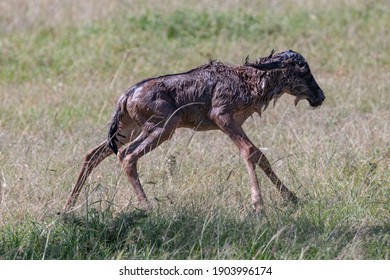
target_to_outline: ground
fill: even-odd
[[[349,1],[218,1],[171,1],[168,5],[159,1],[66,1],[19,1],[1,1],[0,33],[0,259],[299,259],[389,259],[390,209],[390,96],[389,92],[390,54],[390,4],[384,0],[372,2],[355,0]],[[94,171],[79,201],[80,208],[67,218],[58,216],[75,181],[84,153],[106,138],[110,118],[120,93],[144,78],[187,70],[214,59],[233,64],[242,64],[248,54],[252,60],[269,54],[272,49],[279,51],[293,49],[304,55],[327,98],[320,110],[309,110],[304,100],[295,108],[292,97],[284,96],[260,118],[255,116],[247,121],[244,127],[253,142],[266,153],[278,175],[301,199],[299,206],[285,205],[271,182],[258,170],[261,187],[265,197],[265,209],[256,215],[251,211],[249,184],[245,167],[236,148],[222,133],[179,130],[172,139],[142,159],[139,164],[141,180],[155,207],[151,214],[138,210],[135,196],[115,158],[109,158]]]

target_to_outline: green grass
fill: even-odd
[[[211,210],[200,209],[195,205],[184,207],[170,211],[159,209],[150,215],[136,210],[114,213],[109,209],[99,211],[93,209],[84,215],[61,217],[50,222],[39,222],[29,221],[17,226],[6,225],[2,230],[3,235],[0,250],[4,258],[11,259],[312,259],[363,258],[385,259],[389,257],[389,227],[385,225],[370,226],[360,225],[353,218],[352,207],[337,207],[331,210],[321,210],[327,202],[318,202],[304,206],[311,211],[285,208],[281,209],[274,209],[269,213],[263,212],[261,216],[248,213],[238,219],[236,213],[228,213],[224,210],[215,208]]]
[[[390,6],[386,1],[298,1],[294,3],[275,3],[267,1],[227,1],[205,4],[200,1],[172,1],[169,7],[159,1],[106,2],[97,8],[91,1],[70,4],[58,3],[54,10],[43,0],[39,0],[34,7],[21,0],[3,7],[7,10],[0,19],[0,259],[389,259],[390,218],[390,103],[388,77],[390,66],[389,44]],[[247,54],[252,59],[269,54],[271,50],[295,49],[306,57],[318,82],[328,98],[320,110],[310,111],[303,102],[295,108],[290,97],[284,97],[260,117],[247,120],[244,128],[255,144],[264,149],[278,175],[302,200],[296,208],[283,203],[274,187],[262,173],[258,172],[266,206],[260,214],[254,214],[250,207],[249,183],[244,164],[234,146],[222,133],[179,130],[171,140],[141,159],[139,165],[141,180],[155,208],[150,214],[138,210],[135,196],[114,158],[106,160],[94,171],[79,200],[80,208],[64,218],[57,215],[74,183],[85,152],[105,139],[109,120],[116,101],[122,91],[142,78],[185,70],[215,59],[234,64],[241,64]],[[168,164],[173,155],[176,164]]]

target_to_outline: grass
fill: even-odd
[[[390,118],[389,77],[390,67],[389,42],[390,5],[385,1],[297,1],[293,4],[262,1],[226,1],[209,3],[202,1],[174,1],[165,6],[158,1],[102,1],[100,6],[91,1],[69,1],[65,4],[40,0],[33,5],[21,0],[0,5],[7,12],[0,15],[0,186],[0,259],[388,259],[390,252],[390,131],[388,122]],[[255,117],[246,121],[245,130],[256,145],[263,148],[279,176],[301,199],[301,204],[295,207],[282,203],[273,185],[258,171],[266,206],[257,216],[250,209],[249,183],[244,165],[235,147],[220,133],[179,130],[174,138],[140,160],[140,177],[156,209],[147,214],[137,209],[136,198],[114,158],[106,160],[94,171],[79,201],[81,207],[69,217],[58,216],[77,175],[84,153],[106,137],[107,125],[119,94],[130,85],[146,77],[185,70],[213,59],[240,65],[248,53],[252,59],[269,54],[271,50],[295,49],[306,57],[318,82],[325,92],[327,100],[321,110],[309,111],[303,101],[295,108],[290,97],[282,97],[275,107],[267,109],[261,118]]]

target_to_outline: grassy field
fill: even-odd
[[[388,0],[312,1],[171,1],[169,5],[160,1],[78,1],[0,1],[0,174],[0,259],[390,259],[390,4]],[[313,73],[328,98],[320,110],[308,110],[308,104],[302,101],[295,109],[292,98],[284,96],[260,118],[255,116],[245,123],[245,130],[256,145],[263,148],[278,175],[301,199],[302,203],[295,207],[283,203],[275,188],[259,169],[258,174],[266,205],[260,214],[251,211],[249,183],[245,167],[236,147],[220,132],[198,132],[179,130],[171,140],[140,160],[139,172],[147,194],[155,206],[153,211],[147,214],[137,209],[136,198],[114,157],[107,159],[94,171],[79,200],[80,208],[72,215],[62,218],[58,215],[75,181],[85,152],[105,139],[110,118],[116,101],[122,91],[143,78],[186,70],[214,59],[233,64],[242,64],[247,54],[252,59],[268,55],[272,49],[279,51],[293,49],[303,54],[309,62]]]

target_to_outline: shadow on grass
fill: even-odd
[[[347,224],[331,229],[322,224],[316,224],[305,217],[293,218],[282,215],[271,221],[266,217],[252,215],[242,218],[234,218],[227,213],[219,211],[191,211],[186,208],[178,211],[166,213],[134,211],[115,214],[109,210],[100,211],[92,210],[81,216],[69,215],[50,223],[40,223],[29,221],[17,226],[6,226],[0,229],[0,259],[7,259],[299,259],[315,259],[357,258],[346,249],[358,247],[366,250],[365,254],[356,257],[373,258],[386,258],[389,253],[389,243],[390,224],[362,229],[354,228]],[[374,242],[375,246],[369,246],[370,242]]]
[[[257,237],[257,226],[242,220],[235,220],[219,212],[213,213],[205,211],[193,211],[182,209],[173,213],[162,213],[154,212],[147,214],[141,211],[126,212],[115,215],[108,211],[101,212],[93,210],[84,217],[68,217],[61,222],[67,228],[73,228],[80,233],[77,237],[79,245],[84,244],[80,252],[83,258],[91,258],[140,259],[205,259],[228,258],[248,258],[245,248],[250,247],[249,252],[256,255],[257,245],[266,243],[268,237],[267,230],[259,236],[264,239],[261,243],[253,239]]]
[[[81,216],[69,215],[50,223],[38,223],[31,220],[19,225],[3,227],[0,231],[2,236],[0,240],[0,258],[5,259],[204,259],[249,258],[257,253],[257,257],[270,258],[265,254],[259,255],[258,251],[262,245],[267,243],[271,233],[268,228],[259,230],[258,226],[245,220],[235,220],[218,212],[194,212],[185,210],[162,214],[157,212],[147,213],[140,211],[125,212],[115,214],[108,210],[103,211],[91,210],[86,214]]]

